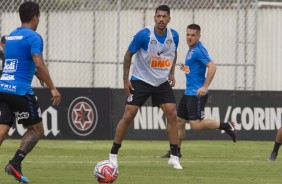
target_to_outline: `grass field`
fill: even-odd
[[[160,158],[168,149],[168,145],[167,141],[124,141],[119,154],[119,176],[115,184],[224,184],[282,184],[282,153],[275,163],[271,163],[266,160],[273,146],[273,142],[247,141],[240,141],[234,144],[230,141],[185,141],[183,144],[182,153],[183,157],[181,161],[184,170],[175,170],[167,166],[167,159]],[[97,183],[93,175],[93,168],[97,162],[108,158],[108,154],[111,147],[112,141],[58,141],[42,140],[28,157],[24,160],[23,167],[23,172],[29,179],[31,184],[93,184]],[[5,174],[3,169],[7,162],[13,155],[19,144],[19,140],[6,140],[0,149],[0,184],[10,184],[17,183],[12,177]]]

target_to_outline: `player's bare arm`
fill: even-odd
[[[39,75],[37,71],[36,71],[34,75],[38,78],[39,81],[41,86],[44,87],[44,82],[40,75]]]
[[[61,100],[61,96],[57,89],[56,88],[51,78],[48,70],[44,62],[42,55],[37,54],[33,54],[32,57],[34,62],[36,66],[37,72],[42,79],[50,89],[52,94],[52,98],[51,100],[53,105],[59,105],[59,104]]]
[[[172,65],[169,76],[169,82],[172,87],[176,85],[175,84],[176,82],[174,72],[175,74],[175,69],[177,58],[177,49],[175,52],[175,55]]]
[[[131,64],[132,57],[134,54],[128,50],[127,50],[124,57],[123,69],[123,73],[124,89],[125,91],[128,96],[130,95],[130,89],[133,90],[134,90],[129,79],[129,72]]]
[[[212,61],[211,61],[206,65],[208,69],[208,70],[207,74],[206,79],[203,86],[197,90],[198,95],[201,96],[205,95],[207,91],[209,86],[211,83],[216,71],[216,66],[214,62]]]

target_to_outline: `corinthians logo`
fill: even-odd
[[[85,97],[79,97],[75,99],[74,99],[69,107],[68,112],[68,122],[72,130],[77,134],[81,136],[86,136],[93,132],[97,124],[98,119],[98,115],[96,107],[92,101],[89,98]]]

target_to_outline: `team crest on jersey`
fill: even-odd
[[[74,99],[70,105],[68,111],[68,122],[70,126],[74,133],[81,136],[86,136],[93,132],[97,124],[98,120],[98,115],[96,107],[94,103],[89,98],[85,97],[79,97],[75,99]]]
[[[157,44],[157,41],[153,39],[151,40],[151,44]]]
[[[194,51],[194,49],[192,50],[187,54],[187,59],[186,57],[187,60],[191,59]]]
[[[166,42],[167,44],[171,44],[172,43],[172,39],[167,39]]]

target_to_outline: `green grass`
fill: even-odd
[[[282,184],[282,156],[279,155],[276,163],[270,163],[265,160],[272,150],[273,142],[247,141],[240,141],[235,144],[229,141],[184,141],[182,147],[182,156],[181,163],[184,169],[182,170],[175,170],[167,166],[167,159],[162,159],[159,157],[167,152],[168,148],[168,141],[124,141],[119,154],[119,176],[115,184]],[[33,151],[26,158],[23,163],[23,172],[29,179],[31,184],[92,184],[97,183],[93,175],[93,168],[97,162],[108,158],[108,154],[111,147],[112,141],[59,141],[41,140]],[[0,149],[0,184],[12,184],[17,183],[12,177],[5,174],[3,169],[7,162],[13,155],[19,144],[19,140],[6,140]]]

